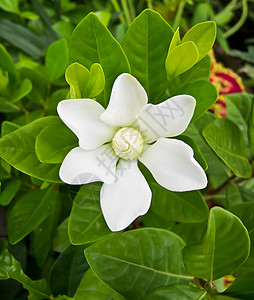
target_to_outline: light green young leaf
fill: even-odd
[[[194,42],[197,48],[199,53],[199,57],[198,60],[200,60],[205,57],[205,55],[209,52],[213,45],[215,41],[216,35],[216,26],[215,22],[211,21],[207,21],[195,25],[185,34],[182,40],[182,43],[189,41],[190,41]]]
[[[178,284],[174,284],[166,287],[158,288],[154,290],[146,297],[145,296],[145,300],[166,300],[170,299],[175,300],[185,300],[202,299],[202,297],[201,296],[206,294],[206,291],[188,285]]]
[[[171,79],[185,72],[191,68],[198,60],[199,55],[198,50],[195,44],[191,41],[187,41],[187,42],[182,43],[173,49],[174,50],[169,51],[166,60],[166,69],[168,78]]]
[[[57,124],[59,121],[59,117],[50,116],[48,117],[40,118],[29,124],[24,126],[5,136],[0,139],[0,156],[11,165],[22,172],[39,179],[51,182],[61,182],[58,175],[59,171],[59,165],[54,165],[44,164],[40,162],[36,155],[35,150],[35,142],[38,135],[47,125],[52,124]]]
[[[92,98],[93,98],[100,94],[104,90],[105,84],[105,76],[102,68],[100,64],[96,63],[92,65],[90,69],[90,76],[88,81],[87,84],[84,89],[84,93],[85,97]]]
[[[175,283],[186,283],[193,279],[183,268],[182,259],[182,250],[185,244],[180,237],[166,230],[150,228],[144,228],[130,231],[119,234],[109,239],[97,242],[85,250],[85,254],[88,262],[94,272],[103,282],[128,299],[141,299],[149,292],[155,288],[169,285]]]
[[[81,281],[77,290],[74,296],[73,300],[109,300],[109,299],[116,300],[122,300],[124,299],[120,295],[110,288],[102,283],[103,282],[99,280],[91,269],[89,269],[85,274]]]
[[[208,280],[211,282],[223,276],[231,273],[240,266],[242,265],[249,255],[250,247],[250,241],[247,229],[244,226],[238,218],[229,212],[219,207],[211,208],[207,231],[203,241],[198,243],[188,244],[183,251],[183,257],[186,268],[190,273],[196,277]]]
[[[67,43],[65,39],[61,39],[56,41],[50,45],[47,51],[47,52],[45,60],[48,79],[51,82],[53,82],[64,74],[64,72],[68,64],[68,48]]]
[[[107,27],[111,18],[111,13],[107,11],[98,11],[94,12],[94,13],[106,27]]]
[[[89,243],[97,240],[111,233],[107,226],[103,217],[100,205],[100,192],[101,184],[97,183],[87,184],[82,186],[76,196],[74,200],[71,213],[69,219],[68,231],[70,240],[72,244],[77,245]]]
[[[38,190],[32,191],[25,195],[20,198],[14,205],[8,215],[8,229],[9,239],[12,244],[16,244],[40,224],[45,218],[48,214],[52,206],[52,199],[56,197],[53,187],[42,190]]]
[[[94,13],[90,13],[80,22],[73,32],[70,43],[70,63],[77,62],[89,69],[94,63],[98,63],[101,65],[105,75],[105,82],[104,97],[103,106],[106,107],[108,103],[113,83],[118,75],[122,73],[130,73],[130,67],[126,56],[123,50],[117,41],[116,41],[108,30]]]
[[[145,89],[151,102],[154,102],[159,95],[163,93],[166,88],[167,80],[165,65],[166,56],[173,33],[172,29],[158,13],[149,9],[146,9],[136,18],[130,26],[123,39],[122,46],[129,60],[131,68],[131,73],[141,84]]]
[[[61,254],[57,259],[51,269],[49,278],[49,282],[52,293],[56,296],[60,294],[64,294],[69,296],[73,296],[82,278],[89,267],[84,256],[84,250],[85,246],[73,246],[71,245],[61,253]]]
[[[35,151],[38,158],[42,163],[50,164],[54,164],[61,163],[69,151],[78,146],[78,142],[77,138],[71,130],[62,122],[60,118],[56,117],[55,116],[56,120],[52,123],[47,126],[37,135],[35,145]]]
[[[246,151],[246,146],[241,132],[238,126],[233,122],[227,119],[217,119],[212,122],[203,130],[203,134],[207,142],[210,146],[221,159],[231,168],[235,175],[240,177],[247,178],[251,176],[251,168],[248,159]]]
[[[20,282],[23,286],[23,287],[29,291],[28,299],[31,300],[47,299],[50,297],[46,281],[43,279],[35,281],[31,280],[23,271],[20,264],[14,257],[14,256],[9,253],[7,245],[7,242],[4,242],[3,248],[0,254],[0,279],[6,279],[11,278]]]
[[[179,27],[178,27],[175,32],[170,43],[170,46],[168,51],[170,52],[171,51],[180,44],[181,41],[180,36]]]

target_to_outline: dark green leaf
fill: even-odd
[[[11,181],[4,189],[0,195],[0,205],[5,206],[9,204],[12,200],[18,191],[21,185],[21,181],[18,179],[14,179],[16,180]]]

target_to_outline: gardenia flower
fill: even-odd
[[[64,159],[60,169],[60,177],[63,182],[76,185],[100,181],[104,182],[100,196],[100,203],[105,220],[111,231],[119,231],[130,225],[137,217],[146,213],[150,206],[152,194],[148,184],[137,165],[137,159],[148,168],[157,182],[166,189],[179,192],[205,188],[207,184],[207,179],[204,171],[194,158],[192,148],[181,140],[165,138],[176,136],[184,132],[192,117],[196,102],[192,96],[186,95],[175,96],[157,105],[147,104],[148,100],[145,90],[133,76],[124,73],[117,77],[113,85],[109,104],[106,110],[97,102],[91,99],[78,99],[64,100],[59,103],[57,109],[59,116],[68,127],[75,133],[79,140],[79,146],[71,150]]]

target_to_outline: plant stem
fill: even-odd
[[[111,0],[111,2],[113,6],[115,11],[121,13],[122,11],[117,1],[118,0]],[[125,24],[126,22],[126,21],[123,15],[120,15],[119,18],[122,24]]]
[[[127,2],[126,0],[121,0],[121,2],[123,9],[127,22],[128,25],[132,24],[131,23],[131,19],[130,12],[128,7]]]
[[[147,5],[149,9],[153,9],[153,7],[152,0],[147,0]]]
[[[238,22],[231,28],[226,32],[222,35],[226,38],[230,37],[232,35],[238,31],[242,26],[245,22],[247,18],[248,14],[248,7],[247,0],[242,0],[242,15]]]
[[[133,0],[129,0],[130,13],[132,21],[135,19],[136,15],[135,9],[134,6]]]
[[[173,26],[173,29],[176,30],[179,25],[183,12],[185,4],[186,4],[186,1],[185,0],[181,0],[179,5],[177,11]]]

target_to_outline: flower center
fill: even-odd
[[[131,160],[137,158],[141,153],[143,149],[144,144],[143,139],[141,133],[137,130],[133,128],[129,127],[123,127],[118,130],[115,134],[112,140],[112,146],[114,151],[116,155],[126,160]]]

